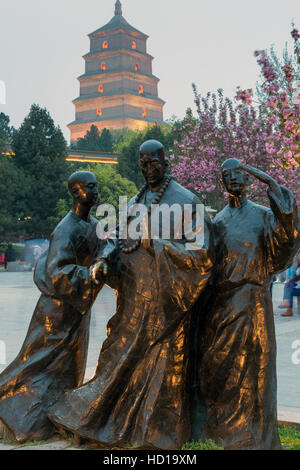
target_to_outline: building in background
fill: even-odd
[[[73,101],[76,109],[75,121],[68,125],[71,132],[71,141],[75,141],[79,138],[84,136],[93,123],[100,131],[104,128],[111,129],[118,129],[126,127],[130,129],[143,129],[150,123],[162,123],[164,101],[158,97],[158,85],[159,79],[152,74],[152,65],[153,57],[147,53],[147,42],[148,36],[128,24],[122,15],[121,1],[117,0],[115,6],[115,13],[113,18],[105,25],[89,35],[90,41],[90,52],[84,56],[85,64],[85,73],[78,78],[80,85],[80,96]]]

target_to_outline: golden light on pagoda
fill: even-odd
[[[103,62],[101,62],[101,70],[104,71],[106,70],[106,64],[103,60]]]
[[[143,94],[144,90],[143,89],[143,85],[139,85],[139,94]]]
[[[99,84],[98,91],[99,93],[103,93],[103,85],[101,84]]]
[[[147,116],[147,113],[146,108],[143,107],[142,110],[142,116],[145,117]]]
[[[103,49],[107,49],[108,47],[108,41],[103,41],[102,46]]]
[[[132,41],[132,49],[136,49],[136,42],[134,41]]]
[[[140,66],[138,62],[135,64],[135,70],[138,71],[140,70]]]
[[[99,107],[97,109],[97,116],[101,117],[102,115],[102,109],[103,108]]]

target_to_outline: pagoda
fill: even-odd
[[[163,107],[165,102],[158,97],[158,85],[159,79],[152,74],[152,65],[153,57],[147,53],[147,43],[148,36],[131,26],[123,17],[121,2],[117,0],[115,4],[115,14],[109,22],[89,35],[90,41],[90,52],[84,56],[85,64],[85,73],[78,78],[80,85],[80,96],[73,101],[76,109],[75,121],[68,125],[71,132],[71,141],[75,141],[86,134],[92,125],[96,125],[100,131],[105,128],[114,129],[127,128],[136,130],[145,128],[148,124],[163,123]]]

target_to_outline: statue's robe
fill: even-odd
[[[275,274],[285,269],[291,262],[299,246],[299,217],[292,192],[281,186],[281,197],[277,197],[273,192],[268,191],[271,209],[261,206],[249,201],[239,208],[232,209],[227,205],[215,218],[213,222],[216,256],[215,273],[211,301],[207,313],[205,330],[200,332],[202,336],[201,357],[199,367],[200,392],[205,403],[207,416],[203,436],[222,441],[226,449],[276,449],[280,447],[277,425],[276,343],[270,283]]]
[[[135,252],[128,254],[120,253],[119,276],[108,276],[108,284],[117,291],[117,311],[107,325],[107,338],[103,343],[94,377],[80,388],[66,393],[61,401],[54,407],[49,416],[53,422],[83,438],[108,446],[119,447],[173,449],[179,448],[190,438],[189,395],[189,356],[190,310],[209,279],[212,266],[212,241],[210,220],[205,214],[204,243],[201,249],[187,250],[185,246],[187,239],[175,240],[174,235],[182,226],[182,222],[171,231],[170,239],[154,239],[152,248],[148,249],[141,245]],[[197,197],[172,180],[159,204],[179,204],[183,210],[184,204],[192,204],[191,225],[196,230],[195,208],[200,202]],[[156,194],[147,190],[140,202],[149,207]]]
[[[0,418],[19,442],[31,440],[42,440],[50,437],[55,429],[46,414],[49,406],[53,404],[61,393],[67,389],[71,389],[82,384],[84,376],[87,354],[89,334],[90,309],[101,285],[95,287],[89,279],[88,267],[99,250],[99,241],[96,234],[97,219],[91,217],[87,223],[71,211],[58,225],[51,236],[49,248],[42,254],[37,264],[34,276],[34,280],[41,293],[36,307],[23,345],[17,357],[0,375]]]

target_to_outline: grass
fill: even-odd
[[[300,450],[300,428],[281,425],[278,429],[279,429],[279,435],[283,450]],[[201,440],[197,441],[191,441],[185,444],[182,448],[182,450],[225,450],[213,440],[209,439],[204,441]]]
[[[185,444],[182,448],[182,450],[224,450],[223,448],[210,439],[203,441],[202,440],[196,441],[193,440]]]
[[[279,434],[283,450],[300,450],[300,428],[281,425],[279,428]],[[224,450],[223,448],[212,440],[210,439],[204,441],[200,440],[187,442],[182,448],[182,450]],[[23,444],[18,444],[17,442],[8,440],[1,440],[0,438],[0,443],[18,448],[30,446],[36,446],[46,444],[51,441],[35,441],[27,442]],[[75,444],[69,439],[70,445]]]
[[[300,450],[300,428],[284,426],[279,426],[279,434],[283,449],[286,450]]]

